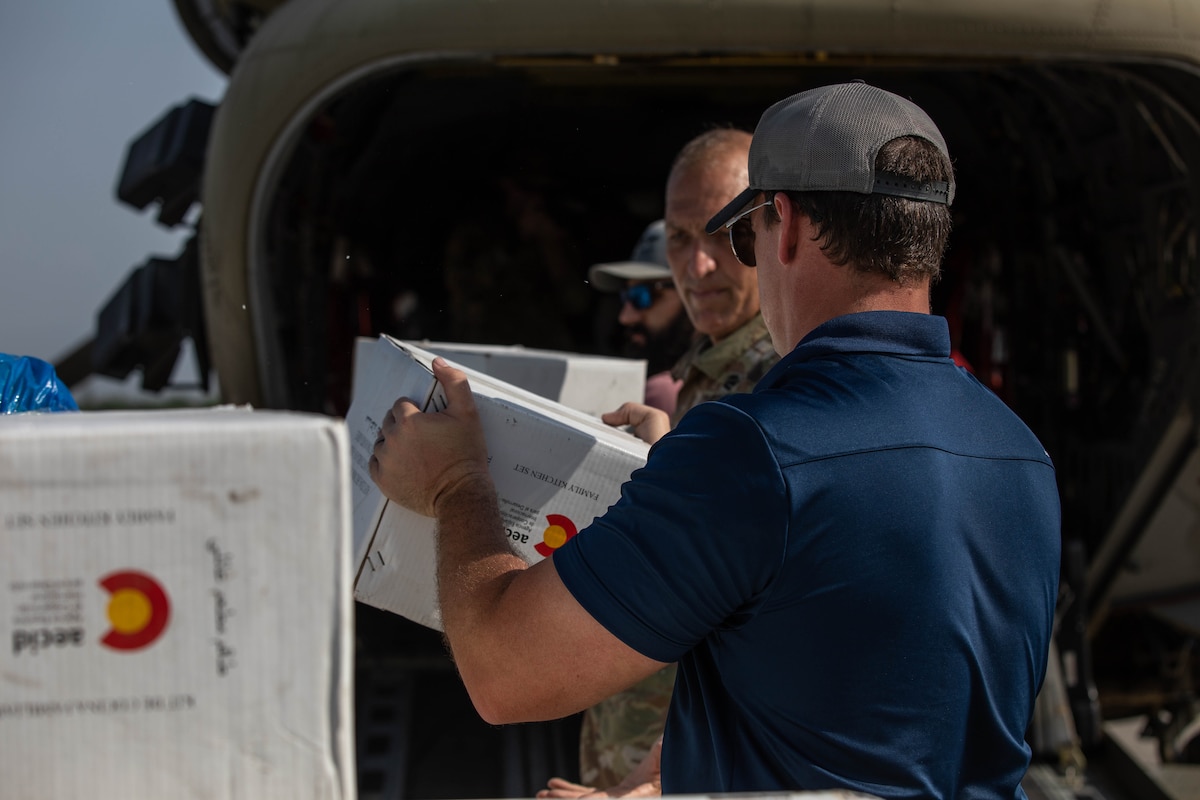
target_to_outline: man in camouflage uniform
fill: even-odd
[[[733,393],[748,392],[779,359],[760,312],[756,271],[736,261],[724,231],[711,236],[704,232],[707,221],[748,184],[747,163],[751,135],[743,131],[720,128],[701,135],[684,146],[673,163],[667,182],[665,215],[668,261],[677,288],[696,330],[703,335],[672,369],[673,377],[683,381],[670,427],[695,405]],[[585,712],[580,742],[581,780],[588,787],[615,788],[646,756],[663,731],[676,672],[674,664]],[[634,411],[625,408],[624,419],[608,414],[604,419],[611,424],[636,423]],[[544,796],[573,796],[564,782],[553,783]],[[668,429],[664,420],[656,432],[642,437],[655,440]]]

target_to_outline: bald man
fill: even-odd
[[[740,264],[730,249],[726,235],[711,235],[704,229],[711,217],[744,188],[748,180],[747,161],[752,138],[748,131],[714,129],[689,140],[675,157],[666,182],[665,209],[666,259],[683,305],[699,337],[670,372],[681,383],[674,412],[668,416],[631,404],[603,418],[612,425],[631,424],[645,440],[653,443],[697,404],[750,390],[779,359],[761,314],[757,272]],[[622,783],[646,756],[663,733],[676,674],[673,664],[645,680],[587,710],[582,720],[580,748],[580,785],[555,779],[543,797],[568,797],[590,788],[612,789]]]

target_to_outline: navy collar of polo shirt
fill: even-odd
[[[754,391],[772,388],[781,382],[789,368],[819,357],[835,354],[869,353],[941,360],[951,359],[951,346],[947,321],[943,316],[900,311],[866,311],[835,317],[814,328],[759,381]]]

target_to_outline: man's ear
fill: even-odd
[[[774,208],[779,218],[780,233],[777,256],[781,264],[788,264],[795,258],[798,248],[804,222],[807,218],[797,210],[790,198],[783,192],[777,192],[773,199]]]

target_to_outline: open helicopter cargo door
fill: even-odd
[[[714,124],[753,128],[766,105],[810,85],[860,78],[910,97],[928,110],[946,136],[958,175],[954,229],[932,310],[948,317],[956,346],[977,374],[1035,430],[1056,462],[1064,504],[1064,534],[1095,553],[1180,405],[1197,402],[1200,227],[1200,33],[1200,9],[1184,4],[1114,6],[1098,17],[1077,6],[1023,10],[946,1],[907,11],[882,2],[578,2],[567,8],[543,2],[292,0],[269,15],[240,55],[212,127],[203,187],[201,269],[212,360],[228,400],[344,415],[349,403],[355,339],[364,336],[614,354],[616,309],[583,281],[589,264],[622,259],[648,221],[662,215],[665,177],[681,143]]]
[[[614,355],[619,348],[612,300],[584,284],[588,265],[624,259],[646,224],[662,215],[665,178],[681,144],[715,124],[752,129],[766,106],[801,89],[859,78],[910,98],[928,111],[944,134],[956,169],[955,227],[931,308],[948,319],[955,346],[978,377],[1030,424],[1055,461],[1063,504],[1063,536],[1094,558],[1127,508],[1139,505],[1138,530],[1154,516],[1158,501],[1142,506],[1137,493],[1179,410],[1200,407],[1200,12],[1194,2],[1006,3],[943,0],[906,4],[877,0],[699,2],[695,0],[405,0],[293,0],[273,9],[241,49],[211,129],[202,189],[201,278],[212,361],[227,401],[344,415],[349,405],[355,339],[364,335]],[[1153,644],[1115,631],[1116,614],[1090,635],[1100,649],[1095,666],[1102,697],[1130,671],[1157,680],[1139,661],[1179,645],[1169,632]]]

